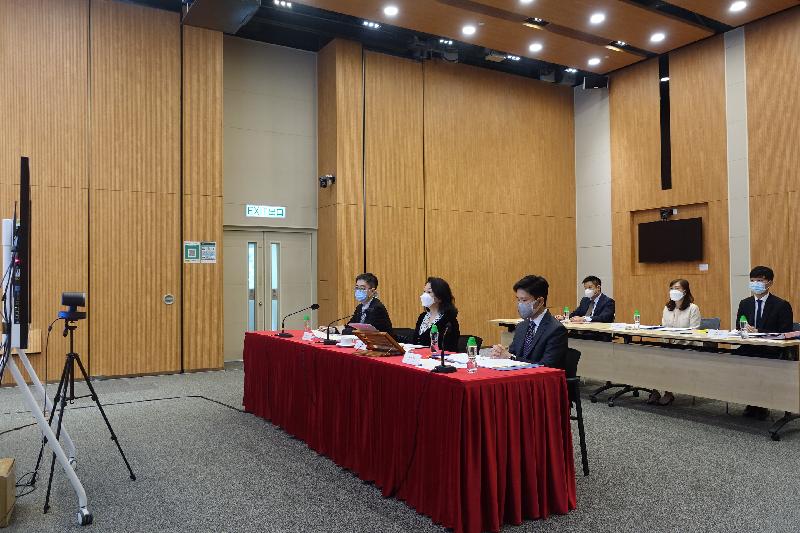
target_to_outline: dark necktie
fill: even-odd
[[[595,306],[595,302],[594,300],[590,300],[590,303],[587,311],[585,315],[585,316],[590,317],[591,317]]]
[[[536,329],[536,324],[530,320],[528,329],[524,340],[523,347],[522,357],[526,357],[532,349],[533,345],[533,339],[535,335]]]
[[[757,307],[754,322],[754,328],[755,326],[756,328],[760,321],[762,312],[762,307],[763,301],[759,299],[757,300],[756,301]]]

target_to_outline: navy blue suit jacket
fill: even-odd
[[[509,348],[509,352],[515,355],[518,359],[533,363],[538,363],[549,367],[564,368],[568,344],[568,336],[566,328],[548,312],[543,317],[533,337],[533,343],[529,351],[523,353],[525,336],[531,323],[528,319],[519,323],[516,327],[513,340]]]
[[[614,322],[615,314],[615,301],[611,298],[601,293],[596,303],[592,318],[592,322],[598,322],[609,323]],[[589,308],[590,302],[590,298],[583,297],[580,302],[577,309],[570,313],[569,317],[580,316],[585,316]]]

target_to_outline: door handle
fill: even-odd
[[[278,300],[279,298],[278,293],[278,289],[274,289],[274,287],[271,291],[272,300]]]
[[[262,305],[263,307],[263,302],[261,301],[260,300],[258,304],[260,308]]]

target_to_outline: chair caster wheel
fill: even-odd
[[[771,433],[770,436],[772,441],[780,441],[780,435],[777,433]]]
[[[69,457],[69,464],[75,471],[77,467],[77,462],[75,457],[71,457],[70,459]]]
[[[613,399],[609,399],[608,402],[607,401],[609,407],[614,407],[615,405],[615,403]]]
[[[632,396],[638,398],[640,394],[638,390],[634,390],[633,392],[632,390]]]
[[[93,520],[93,515],[85,508],[81,508],[76,514],[77,521],[78,525],[83,526],[92,524]]]
[[[597,397],[593,396],[590,396],[589,398],[591,403],[597,403]]]

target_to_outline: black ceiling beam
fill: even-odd
[[[678,20],[710,31],[716,34],[726,32],[734,28],[733,27],[716,20],[704,16],[700,14],[678,6],[676,6],[662,0],[620,0],[626,3],[646,8],[647,9]]]

